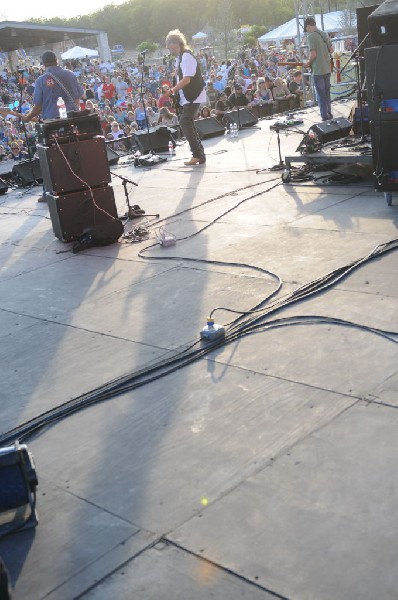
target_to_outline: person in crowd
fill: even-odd
[[[139,129],[145,129],[147,125],[143,100],[139,100],[137,106],[135,110],[135,120]]]
[[[8,158],[12,160],[17,161],[26,160],[28,157],[28,153],[22,149],[20,147],[17,141],[12,141],[10,145],[10,153],[8,154]]]
[[[209,106],[206,105],[202,107],[199,114],[199,118],[202,119],[211,117],[211,110]]]
[[[180,126],[189,144],[192,154],[192,158],[183,164],[187,166],[193,166],[206,163],[206,158],[203,146],[198,133],[195,127],[194,120],[199,110],[200,105],[206,102],[206,96],[205,85],[201,73],[199,64],[187,44],[185,36],[178,30],[171,30],[166,38],[166,46],[171,54],[176,57],[176,81],[171,91],[174,94],[179,93],[179,102],[181,106]]]
[[[303,83],[302,72],[299,70],[295,70],[293,73],[293,78],[288,85],[290,92],[294,95],[295,99],[295,107],[297,108],[303,105]]]
[[[4,161],[8,159],[8,154],[6,152],[5,148],[3,144],[0,144],[0,162]]]
[[[128,85],[127,82],[122,79],[122,76],[118,75],[116,79],[116,83],[115,85],[116,91],[116,95],[118,102],[122,102],[125,101],[127,94],[128,89]]]
[[[225,83],[223,79],[223,76],[220,72],[216,77],[216,78],[213,84],[214,89],[218,92],[224,91],[225,87]]]
[[[238,107],[243,107],[247,106],[249,102],[246,96],[243,92],[243,90],[242,85],[241,85],[237,83],[234,88],[234,90],[228,99],[228,102],[230,106],[235,108]]]
[[[213,81],[209,81],[206,86],[207,105],[208,104],[212,109],[215,105],[215,103],[217,99],[217,95],[218,93],[216,89],[215,90]]]
[[[175,106],[173,102],[173,98],[170,95],[170,87],[168,84],[164,84],[161,89],[161,93],[157,102],[158,107],[159,111],[164,107],[167,107],[170,111],[171,112],[175,112]]]
[[[104,100],[108,100],[110,106],[113,107],[115,103],[116,99],[116,89],[109,76],[106,76],[103,78],[103,82],[101,91],[101,95]]]
[[[171,112],[166,106],[163,106],[159,111],[159,119],[158,124],[161,125],[170,127],[174,127],[178,125],[178,118],[176,114]]]
[[[266,83],[265,78],[261,77],[259,77],[257,81],[257,90],[259,97],[259,103],[262,104],[268,104],[272,105],[274,104],[274,100],[271,89],[267,87]]]
[[[224,121],[225,114],[228,110],[230,108],[228,104],[227,96],[225,92],[221,92],[218,97],[215,107],[215,118],[223,125],[225,124]]]
[[[305,31],[308,33],[307,40],[309,48],[309,58],[306,67],[312,70],[314,85],[317,94],[321,118],[325,121],[333,118],[331,110],[330,82],[331,74],[331,59],[330,55],[332,48],[331,42],[328,34],[318,29],[314,17],[306,17],[304,24]]]

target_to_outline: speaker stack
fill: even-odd
[[[42,122],[37,128],[40,142],[37,147],[54,235],[62,241],[68,242],[78,240],[87,229],[100,227],[110,221],[118,218],[111,180],[107,151],[104,138],[101,134],[101,127],[98,115],[77,114],[67,119],[56,119]]]
[[[382,191],[398,191],[398,79],[395,75],[395,71],[398,60],[398,0],[387,0],[368,16],[368,22],[372,42],[378,46],[365,49],[365,64],[368,96],[369,114],[375,184],[376,189]]]

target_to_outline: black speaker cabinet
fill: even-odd
[[[320,143],[324,143],[332,141],[348,136],[352,128],[352,124],[350,120],[343,118],[339,118],[321,122],[312,126],[311,129],[315,132]]]
[[[260,119],[263,118],[270,116],[273,112],[273,108],[272,104],[257,104],[259,105],[254,105],[250,107],[250,111],[253,115],[255,117]]]
[[[136,143],[141,153],[146,154],[152,150],[156,152],[168,151],[169,142],[173,134],[176,134],[176,129],[160,126],[149,129],[149,137],[147,130],[137,131],[134,135]]]
[[[374,45],[393,44],[398,43],[398,0],[386,0],[368,16],[368,25],[371,38]]]
[[[111,179],[105,142],[103,137],[96,137],[91,139],[65,143],[58,145],[43,146],[38,144],[37,149],[46,191],[52,194],[57,195],[92,187],[102,186],[110,183]]]
[[[117,211],[112,186],[105,186],[103,187],[92,188],[93,199],[89,190],[75,192],[59,196],[51,195],[47,196],[48,205],[54,234],[60,240],[66,242],[74,241],[80,237],[85,229],[89,227],[94,227],[102,224],[111,218],[117,218]]]
[[[372,121],[371,126],[372,153],[375,176],[376,189],[383,191],[394,191],[398,190],[398,119],[396,122],[388,121]]]
[[[398,116],[398,110],[390,110],[394,108],[394,103],[388,101],[396,99],[398,104],[398,78],[394,75],[396,67],[398,63],[398,44],[392,44],[365,49],[365,63],[367,87],[367,93],[369,109],[369,120],[382,118],[384,120],[395,120]]]
[[[32,184],[36,182],[41,183],[43,180],[42,172],[38,158],[31,161],[23,161],[14,165],[12,169],[12,175],[14,179],[19,187],[25,187]]]
[[[198,132],[200,139],[204,139],[221,135],[224,135],[225,131],[225,127],[219,123],[216,118],[211,117],[195,120],[195,126]]]
[[[247,109],[243,107],[238,110],[227,111],[224,116],[225,122],[230,124],[234,123],[238,125],[239,128],[254,126],[258,123],[258,119]]]
[[[120,156],[110,145],[106,144],[106,150],[107,158],[109,166],[112,166],[118,163]]]
[[[350,118],[352,122],[352,127],[354,134],[366,134],[370,133],[369,122],[369,110],[368,105],[363,105],[361,110],[358,106],[353,107],[352,112],[351,110]]]
[[[370,6],[356,7],[357,28],[358,32],[358,46],[362,46],[359,49],[359,55],[363,57],[365,48],[372,46],[372,42],[370,38],[369,31],[368,18],[380,5],[374,5]],[[367,35],[368,36],[365,42],[364,41]]]
[[[0,178],[0,195],[4,195],[7,191],[8,189],[8,185],[4,180]]]

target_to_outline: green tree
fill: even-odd
[[[147,51],[149,55],[151,55],[157,50],[158,46],[158,44],[149,41],[145,41],[140,44],[136,48],[138,52],[143,53],[141,52]]]
[[[223,56],[227,61],[236,45],[237,39],[236,35],[237,19],[233,9],[231,0],[219,0],[213,24],[219,46],[222,48]]]

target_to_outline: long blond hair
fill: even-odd
[[[180,30],[176,29],[169,32],[166,37],[166,47],[169,42],[174,43],[181,45],[180,46],[181,52],[187,51],[185,50],[191,51],[191,49],[188,45],[187,41],[184,35]]]

